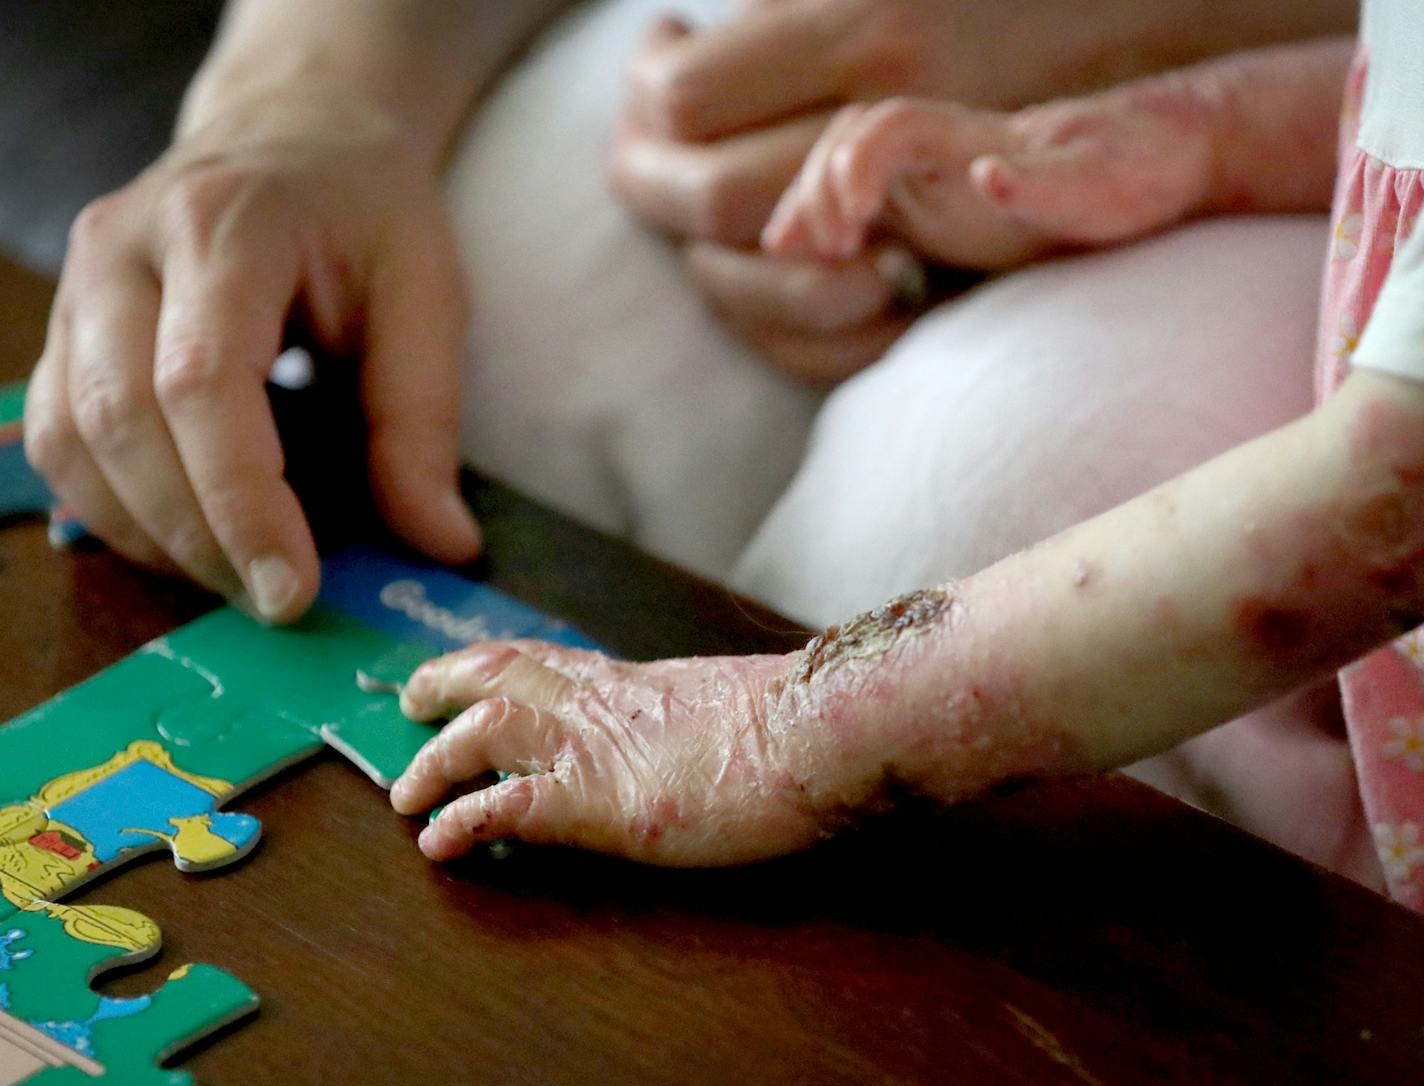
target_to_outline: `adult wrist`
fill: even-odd
[[[405,99],[360,85],[357,79],[298,53],[257,70],[234,59],[214,57],[197,75],[185,96],[175,130],[176,142],[213,142],[228,150],[277,142],[310,143],[340,142],[390,146],[412,163],[424,164],[433,174],[438,170],[449,135],[448,127],[430,123],[432,110],[422,115],[415,95]]]

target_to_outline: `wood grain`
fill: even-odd
[[[260,1016],[187,1058],[200,1082],[717,1083],[1265,1083],[1418,1081],[1424,1062],[1424,922],[1383,900],[1132,782],[1114,777],[1029,788],[937,816],[914,811],[784,861],[729,871],[665,872],[548,848],[436,868],[414,850],[415,823],[395,816],[373,784],[329,754],[264,785],[237,806],[263,820],[264,841],[250,861],[215,876],[180,876],[166,859],[146,860],[86,889],[77,899],[137,907],[163,924],[167,946],[157,964],[104,985],[124,995],[148,989],[181,961],[206,960],[230,970],[262,993]],[[786,622],[471,476],[467,491],[486,527],[490,555],[475,572],[630,656],[789,648],[804,636]],[[211,605],[201,592],[131,569],[100,550],[53,554],[36,523],[0,527],[0,719],[16,714]]]

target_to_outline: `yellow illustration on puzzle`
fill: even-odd
[[[159,742],[140,739],[98,766],[67,773],[48,782],[28,801],[0,808],[0,895],[22,910],[48,910],[75,938],[131,950],[143,945],[150,933],[131,929],[127,911],[98,907],[74,908],[52,902],[97,874],[116,860],[166,843],[182,870],[200,870],[234,860],[255,845],[261,827],[249,816],[215,811],[216,803],[234,790],[228,781],[195,775],[180,769]]]

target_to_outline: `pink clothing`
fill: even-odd
[[[1391,896],[1416,911],[1424,909],[1424,633],[1416,630],[1391,646],[1382,648],[1341,671],[1340,683],[1350,744],[1364,810]],[[1345,378],[1361,336],[1400,248],[1409,236],[1424,202],[1424,169],[1391,166],[1359,148],[1357,138],[1367,65],[1362,49],[1351,72],[1342,119],[1340,167],[1332,215],[1333,227],[1326,268],[1316,368],[1317,399],[1332,393]]]

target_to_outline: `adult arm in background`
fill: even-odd
[[[946,0],[751,0],[724,24],[694,31],[672,19],[654,25],[632,66],[628,100],[613,149],[611,171],[619,197],[644,221],[683,240],[688,272],[729,327],[779,367],[812,382],[834,382],[876,358],[905,326],[903,260],[886,260],[879,245],[839,263],[758,254],[755,243],[778,197],[793,178],[838,106],[904,94],[1000,110],[1102,88],[1121,80],[1260,45],[1353,30],[1358,5],[1347,0],[1316,0],[1284,7],[1265,0],[1166,0],[1159,4],[1098,0],[1066,8],[1050,0],[978,4]]]
[[[458,496],[456,452],[458,369],[466,319],[461,277],[437,186],[442,159],[464,116],[506,59],[562,2],[437,1],[239,0],[228,10],[217,43],[187,92],[172,147],[130,185],[87,206],[74,225],[43,354],[31,381],[26,410],[26,452],[62,500],[101,538],[134,561],[185,574],[270,621],[289,621],[303,613],[316,593],[319,566],[309,529],[283,474],[282,452],[262,387],[289,318],[300,318],[324,348],[362,356],[361,391],[369,432],[368,469],[377,505],[394,532],[439,560],[458,561],[478,553],[479,529]]]

